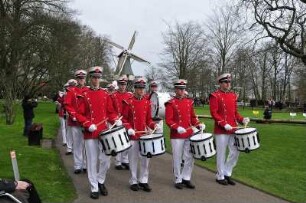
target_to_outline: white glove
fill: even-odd
[[[95,124],[91,124],[88,129],[89,132],[93,132],[97,130],[97,128]]]
[[[187,132],[186,129],[180,126],[177,128],[177,132],[180,134],[186,133]]]
[[[229,131],[233,129],[231,125],[227,124],[224,126],[224,127],[226,131]]]
[[[204,131],[206,127],[207,126],[203,123],[202,123],[198,125],[199,129],[202,131]]]
[[[77,120],[74,116],[72,119],[73,121],[77,121]]]
[[[245,126],[246,125],[250,122],[250,118],[249,117],[245,117],[245,119],[244,117],[242,122]]]
[[[135,130],[131,128],[129,129],[128,130],[128,134],[131,135],[135,135]]]
[[[120,120],[116,120],[115,122],[117,127],[118,126],[122,126],[123,122],[122,124],[122,120],[118,119]]]

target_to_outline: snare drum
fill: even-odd
[[[260,146],[259,141],[260,143],[259,136],[259,135],[256,129],[257,128],[244,128],[235,131],[235,145],[236,145],[238,150],[241,151],[248,153],[253,150],[258,149]]]
[[[118,152],[119,153],[128,149],[131,147],[130,141],[125,128],[123,127],[125,126],[118,126],[120,127],[115,127],[110,130],[107,130],[100,133],[100,139],[103,149],[105,152],[105,154],[109,156],[109,155],[116,156]]]
[[[146,156],[148,158],[152,158],[152,156],[156,156],[159,155],[164,154],[166,150],[165,145],[165,139],[161,133],[155,133],[157,134],[152,134],[140,137],[139,142],[140,153],[142,156]]]
[[[207,161],[205,160],[212,157],[216,154],[215,146],[213,140],[213,135],[210,133],[203,133],[200,131],[197,132],[197,133],[188,139],[190,140],[191,152],[192,153],[194,158],[197,159],[199,159],[203,161]]]
[[[161,119],[165,118],[165,103],[171,99],[171,97],[168,93],[154,92],[150,95],[151,106],[151,110],[152,118],[161,118]]]

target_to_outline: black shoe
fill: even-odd
[[[87,173],[87,169],[85,167],[83,170],[83,173]]]
[[[225,181],[226,179],[228,183],[230,185],[235,185],[236,183],[228,176],[223,176],[225,177]]]
[[[139,183],[139,187],[143,189],[143,190],[147,192],[151,192],[152,189],[151,188],[148,184],[149,183]]]
[[[114,169],[119,170],[123,170],[125,168],[121,165],[118,165],[114,167],[116,168]]]
[[[175,188],[179,189],[183,189],[183,185],[180,181],[180,183],[175,183]]]
[[[195,189],[195,185],[191,183],[191,181],[186,180],[182,180],[182,184],[184,184],[187,188],[194,189]]]
[[[222,185],[228,185],[228,184],[227,180],[224,179],[220,180],[216,179],[216,182]]]
[[[130,169],[129,164],[130,163],[122,163],[122,167],[123,165],[124,169],[129,170]]]
[[[79,174],[83,171],[80,169],[76,169],[75,171],[74,169],[74,174]]]
[[[101,195],[106,196],[108,195],[108,191],[104,184],[102,184],[98,183],[98,185]]]
[[[62,146],[64,146],[64,147],[68,145],[65,143],[64,142]]]
[[[90,194],[90,198],[94,199],[98,199],[99,197],[99,193],[97,192],[91,192]]]
[[[131,186],[130,184],[130,189],[133,191],[138,191],[139,189],[139,188],[138,184],[132,184]]]
[[[71,152],[66,152],[65,155],[71,155],[73,153]]]

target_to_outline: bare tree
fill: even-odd
[[[199,24],[190,21],[190,22],[179,24],[178,22],[172,27],[168,24],[168,30],[163,33],[163,40],[165,47],[163,53],[163,61],[160,65],[165,68],[168,74],[173,76],[177,78],[191,79],[189,74],[193,71],[198,70],[202,60],[205,58],[205,46],[206,41],[204,38],[203,30]]]
[[[242,44],[243,38],[243,31],[240,19],[237,13],[235,8],[227,6],[222,8],[217,9],[211,17],[210,16],[206,25],[206,26],[209,31],[207,34],[207,39],[209,39],[210,44],[213,54],[212,58],[215,64],[216,70],[216,75],[225,72],[230,71],[229,63],[236,48],[238,44]]]
[[[242,0],[245,4],[251,11],[254,16],[256,22],[265,32],[267,36],[275,40],[275,41],[281,48],[285,52],[298,58],[302,60],[306,66],[306,34],[305,30],[306,26],[306,1],[304,0]]]

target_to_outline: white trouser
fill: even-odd
[[[68,126],[67,124],[66,128],[67,126],[66,141],[67,147],[66,151],[68,152],[72,152],[73,145],[73,141],[72,128],[74,126]]]
[[[115,158],[115,165],[118,166],[122,164],[120,163],[129,163],[128,154],[128,150],[126,150],[122,152],[117,154]]]
[[[86,156],[84,156],[85,150],[84,146],[84,142],[82,128],[79,126],[71,126],[71,130],[73,139],[73,152],[74,164],[74,168],[75,170],[78,169],[86,168]]]
[[[187,180],[191,180],[191,176],[194,164],[194,159],[192,154],[190,151],[190,143],[189,139],[171,139],[172,150],[173,160],[173,170],[175,179],[175,183],[179,183],[182,182],[182,179]],[[184,164],[183,168],[181,168],[182,159],[184,160]]]
[[[234,144],[234,137],[233,135],[223,134],[218,134],[216,135],[215,136],[216,143],[217,163],[217,172],[216,177],[219,181],[220,180],[224,179],[224,176],[230,176],[232,175],[232,171],[236,164],[238,160],[239,154],[239,152]],[[228,155],[227,160],[225,160],[227,147],[228,147],[229,151]]]
[[[106,156],[104,152],[102,152],[102,146],[99,140],[97,139],[85,139],[85,146],[87,158],[87,172],[89,181],[91,188],[91,192],[97,192],[99,191],[98,187],[98,183],[103,184],[104,184],[106,177],[107,170],[109,169],[110,165],[110,156]],[[99,165],[98,163],[99,160]]]
[[[139,141],[133,140],[131,140],[131,147],[128,151],[129,160],[130,164],[131,177],[129,181],[130,185],[135,184],[139,183],[137,182],[144,183],[148,183],[149,169],[149,165],[150,159],[144,156],[142,156],[140,155],[139,146]],[[140,158],[140,167],[139,178],[137,178],[137,174],[138,162]]]
[[[60,130],[62,137],[62,143],[65,144],[67,143],[66,138],[66,121],[63,117],[59,117],[60,121]]]

